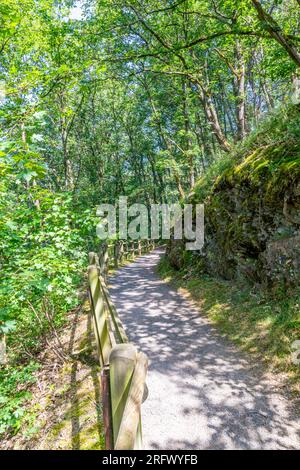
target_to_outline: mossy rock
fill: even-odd
[[[299,241],[300,219],[300,116],[298,107],[293,107],[287,110],[280,110],[261,126],[260,130],[250,136],[244,144],[231,155],[227,156],[197,182],[195,189],[187,202],[194,203],[205,203],[205,245],[201,255],[207,272],[229,279],[243,279],[268,285],[294,285],[300,282],[300,260]],[[168,252],[172,266],[181,269],[192,261],[184,259],[184,243],[172,243]],[[283,117],[279,120],[278,112]]]

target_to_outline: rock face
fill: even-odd
[[[217,177],[211,191],[204,199],[199,196],[199,186],[189,202],[205,202],[205,245],[202,253],[197,255],[203,260],[201,264],[206,272],[229,279],[239,279],[271,286],[287,286],[299,283],[300,276],[300,139],[287,140],[251,148],[244,158],[235,158],[230,166]],[[182,254],[182,244],[172,241],[169,248],[169,259],[177,269],[185,265],[185,258]]]

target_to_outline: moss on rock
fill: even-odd
[[[261,130],[253,133],[235,153],[216,163],[207,175],[198,181],[193,193],[189,198],[190,203],[205,203],[205,214],[206,230],[205,245],[202,253],[204,268],[209,273],[222,276],[226,279],[243,279],[268,285],[293,285],[299,283],[300,275],[300,128],[299,108],[293,107],[282,111],[282,119],[278,120],[278,112],[267,121],[262,123]],[[185,258],[182,254],[183,247],[173,243],[169,250],[169,257],[174,267],[183,267]]]

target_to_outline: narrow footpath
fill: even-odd
[[[147,382],[149,390],[149,395],[142,409],[144,449],[300,449],[300,410],[297,415],[293,403],[269,376],[265,376],[260,366],[253,366],[247,359],[245,355],[224,339],[194,305],[161,279],[154,271],[163,251],[158,249],[116,272],[110,279],[110,292],[130,340],[148,355],[150,361]]]

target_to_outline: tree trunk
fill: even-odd
[[[245,89],[245,64],[240,45],[237,41],[235,50],[236,66],[236,73],[234,77],[236,104],[237,130],[238,128],[238,140],[242,140],[246,134],[246,112]]]
[[[187,86],[186,82],[186,78],[183,78],[182,84],[183,100],[183,112],[185,132],[185,149],[187,153],[188,157],[189,169],[189,183],[191,191],[195,185],[195,178],[194,157],[190,152],[191,148],[190,131],[189,108],[188,103]]]
[[[21,137],[24,149],[25,149],[26,152],[28,149],[27,139],[25,125],[23,121],[21,124]],[[37,209],[40,210],[40,202],[37,198],[37,200],[34,200],[34,204]],[[36,185],[36,181],[34,178],[32,181],[32,186],[35,187]],[[28,191],[30,187],[30,185],[29,180],[26,184],[27,186]]]
[[[145,79],[144,82],[143,82],[147,92],[149,101],[154,115],[156,124],[161,138],[161,140],[166,150],[168,150],[171,156],[172,156],[172,149],[169,144],[167,139],[160,119],[159,119],[155,104],[152,98],[152,96],[147,83]],[[182,186],[180,176],[176,168],[175,169],[173,165],[172,170],[179,195],[182,200],[185,196],[185,193]]]
[[[206,116],[211,128],[213,133],[217,140],[220,146],[224,151],[228,152],[232,149],[224,134],[221,128],[216,110],[214,104],[210,95],[201,87],[200,94],[200,100],[203,106]]]
[[[0,332],[0,365],[3,365],[7,364],[8,361],[7,360],[6,341],[5,335],[2,335]]]
[[[283,47],[294,62],[299,68],[300,65],[300,54],[295,46],[292,42],[290,38],[284,33],[282,29],[270,14],[264,10],[261,4],[258,0],[252,0],[252,3],[258,14],[258,17],[262,23],[263,22],[265,28],[274,39]]]
[[[74,188],[74,176],[73,172],[72,163],[69,157],[68,146],[68,134],[66,128],[64,124],[64,120],[63,118],[62,123],[63,123],[61,135],[62,144],[63,152],[64,167],[65,175],[65,189],[68,191],[72,191]]]

